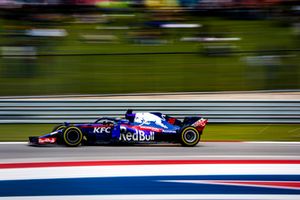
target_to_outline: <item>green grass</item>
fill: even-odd
[[[1,124],[0,127],[1,132],[0,135],[0,141],[27,141],[29,136],[38,136],[51,132],[55,125],[51,124]]]
[[[259,54],[240,54],[232,56],[206,56],[202,54],[203,46],[216,44],[203,44],[195,42],[181,42],[180,37],[193,37],[201,33],[212,35],[221,33],[220,37],[240,37],[241,41],[222,43],[218,45],[236,46],[236,50],[242,51],[286,49],[299,48],[299,38],[294,36],[291,27],[282,27],[274,20],[232,20],[215,18],[193,17],[192,22],[203,24],[203,28],[199,30],[163,30],[163,38],[171,42],[160,45],[141,45],[130,43],[130,31],[119,30],[110,32],[96,29],[99,24],[84,24],[62,23],[57,27],[53,25],[47,28],[64,28],[68,33],[67,37],[53,40],[37,38],[17,38],[0,36],[0,41],[5,46],[10,46],[16,43],[22,45],[38,44],[38,54],[103,53],[160,52],[200,52],[196,55],[143,55],[121,56],[67,56],[39,57],[35,60],[0,58],[0,95],[46,95],[50,94],[115,93],[158,92],[207,91],[242,90],[275,89],[290,89],[299,88],[300,82],[300,56],[298,52],[282,58],[279,66],[248,66],[245,61],[245,56],[255,56]],[[110,44],[104,43],[89,43],[82,41],[81,36],[91,34],[95,35],[110,34],[120,37],[118,42]],[[29,25],[24,21],[9,21],[1,20],[0,25],[10,24]],[[130,25],[131,21],[113,21],[109,26],[123,26]],[[136,18],[141,22],[145,18]]]
[[[244,141],[300,141],[300,125],[298,124],[293,125],[285,124],[224,124],[226,125],[220,124],[209,124],[204,132],[202,139],[205,140],[213,140]]]
[[[216,140],[239,141],[300,141],[300,125],[297,124],[293,125],[281,124],[277,125],[271,124],[225,124],[208,124],[202,136],[202,140]],[[54,126],[53,124],[17,124],[13,125],[9,124],[2,124],[0,127],[1,132],[0,135],[0,141],[26,141],[29,136],[33,136],[45,134],[50,132]]]

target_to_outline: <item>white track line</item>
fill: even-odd
[[[299,145],[300,143],[300,142],[290,141],[242,141],[242,143],[246,143],[261,144],[295,144]]]
[[[300,142],[296,141],[242,141],[238,142],[240,141],[235,142],[229,141],[228,142],[224,141],[218,142],[220,141],[215,141],[209,142],[211,141],[207,141],[203,142],[200,142],[199,144],[208,142],[209,143],[213,143],[211,142],[216,143],[245,143],[262,144],[296,144],[300,145]],[[9,141],[7,142],[0,142],[0,146],[2,144],[28,144],[28,142],[23,142],[25,141],[17,142]]]
[[[244,155],[193,155],[187,156],[184,155],[180,156],[125,156],[127,157],[121,156],[115,156],[113,160],[174,160],[172,159],[181,160],[190,160],[188,159],[195,160],[211,160],[218,159],[222,160],[231,159],[245,160],[246,159],[257,160],[261,160],[263,159],[268,160],[272,159],[285,160],[298,160],[300,159],[300,155]],[[52,158],[54,157],[46,158],[14,158],[8,159],[10,158],[2,159],[1,158],[0,163],[26,163],[31,162],[29,163],[50,162],[66,162],[89,161],[112,161],[112,158],[110,156],[104,157],[102,157],[98,159],[94,157],[82,157],[84,158],[71,157],[71,156],[67,158],[61,157]]]
[[[218,159],[222,160],[231,159],[246,160],[244,159],[259,160],[268,160],[272,159],[279,160],[300,160],[300,156],[294,155],[296,156],[286,155],[279,155],[281,156],[273,155],[269,156],[269,155],[219,155],[204,155],[186,156],[182,155],[184,156],[128,156],[124,158],[124,156],[121,157],[115,156],[113,160],[175,160],[173,159],[180,160],[211,160]],[[82,158],[70,157],[66,158],[62,157],[58,157],[56,158],[34,158],[14,159],[16,158],[8,159],[1,159],[0,164],[7,163],[26,163],[31,162],[29,163],[50,162],[67,162],[88,161],[112,161],[111,157],[101,157],[101,159],[97,159],[94,157],[86,157]]]
[[[25,168],[3,169],[0,170],[0,180],[15,180],[38,179],[74,178],[103,177],[117,177],[140,176],[161,176],[166,174],[171,176],[178,175],[238,175],[242,174],[257,175],[272,175],[276,174],[287,175],[300,175],[300,164],[191,164],[187,165],[183,164],[176,164],[171,167],[168,165],[140,165],[118,166],[98,166],[64,167],[55,167],[33,168]]]
[[[28,142],[0,142],[0,146],[2,144],[28,144]]]

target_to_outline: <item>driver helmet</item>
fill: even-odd
[[[131,109],[128,109],[125,115],[125,119],[127,119],[131,122],[134,122],[135,115]]]

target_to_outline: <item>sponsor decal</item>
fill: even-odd
[[[111,128],[113,127],[107,127],[103,126],[105,127],[94,127],[93,133],[101,133],[99,134],[104,133],[110,133],[111,132]]]
[[[48,138],[40,138],[38,139],[38,143],[42,144],[47,143],[55,143],[56,142],[56,138],[52,137]]]
[[[136,123],[140,123],[141,125],[145,125],[144,124],[148,125],[152,123],[153,123],[164,128],[167,128],[167,126],[162,122],[165,121],[164,116],[162,116],[162,118],[159,117],[153,114],[149,113],[136,113],[134,121]]]
[[[136,130],[136,132],[134,133],[129,132],[121,134],[120,135],[119,140],[122,141],[151,141],[155,140],[154,135],[156,134],[152,131],[151,130],[149,134],[146,134],[144,131],[140,130]]]
[[[125,126],[120,126],[120,133],[126,133],[127,131],[127,127]]]
[[[176,131],[174,130],[163,130],[163,133],[176,133]]]

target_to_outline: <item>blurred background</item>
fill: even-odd
[[[42,95],[65,94],[95,94],[114,93],[204,91],[299,89],[300,81],[300,2],[296,0],[107,0],[0,0],[0,95]]]

